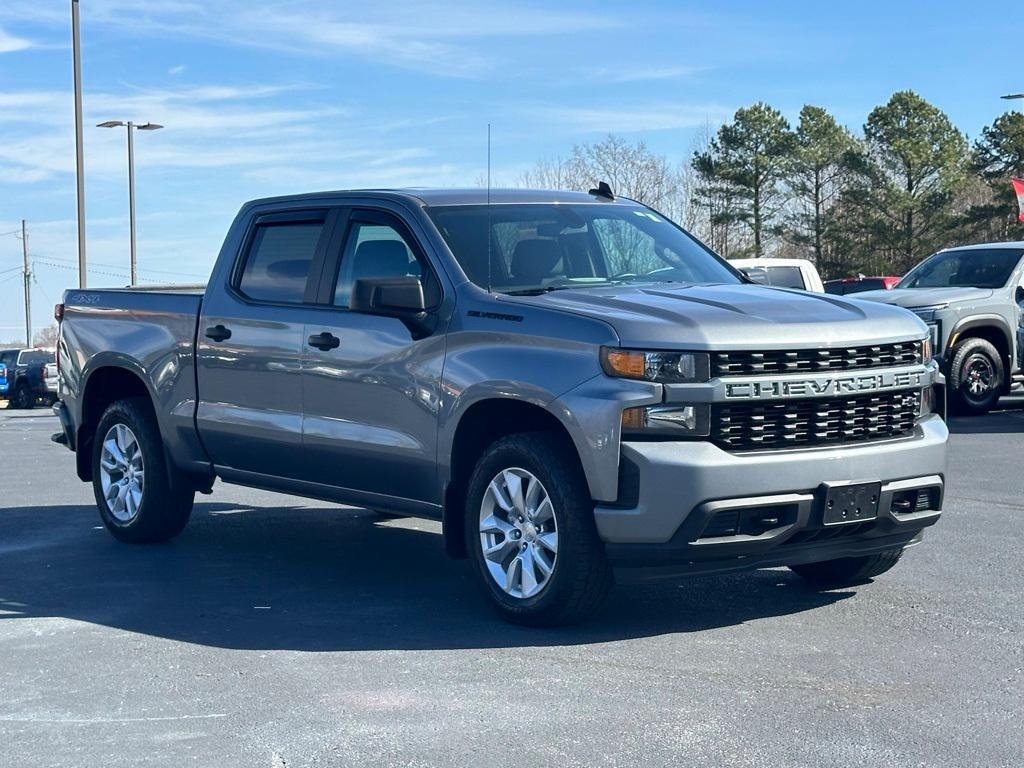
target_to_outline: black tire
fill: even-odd
[[[902,556],[903,548],[896,548],[875,555],[837,559],[828,561],[788,566],[791,570],[809,582],[817,586],[841,586],[857,584],[882,574],[895,566]]]
[[[154,543],[167,541],[180,533],[188,522],[194,501],[194,492],[181,483],[172,483],[171,472],[164,454],[162,437],[150,404],[146,399],[132,398],[116,401],[107,407],[97,426],[92,448],[93,485],[95,498],[102,522],[109,532],[120,541],[132,543]],[[127,426],[134,435],[141,453],[144,470],[141,500],[133,517],[127,521],[118,520],[109,507],[105,498],[101,479],[101,460],[104,438],[113,427],[119,424]]]
[[[465,515],[466,545],[483,589],[501,616],[510,622],[535,626],[553,626],[577,622],[591,614],[602,604],[613,582],[612,572],[596,528],[593,503],[584,475],[572,448],[552,433],[533,432],[507,436],[493,443],[481,456],[471,477],[467,491]],[[500,471],[519,467],[538,478],[551,501],[557,532],[557,553],[550,576],[539,593],[530,597],[516,597],[505,592],[497,583],[486,565],[480,533],[480,514],[489,483]]]
[[[32,409],[35,403],[35,399],[32,395],[28,386],[23,383],[16,388],[11,400],[11,407],[18,409]]]
[[[979,338],[968,338],[954,346],[950,368],[950,392],[952,404],[957,412],[973,415],[978,415],[986,413],[996,406],[1004,387],[1005,373],[1002,358],[997,349],[987,340]]]

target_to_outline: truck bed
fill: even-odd
[[[92,370],[111,365],[134,373],[140,385],[148,390],[169,452],[194,460],[203,453],[198,447],[194,423],[196,399],[195,350],[197,322],[203,299],[202,290],[192,286],[162,286],[158,288],[68,290],[64,297],[64,312],[58,356],[63,380],[76,396],[69,400],[77,404],[83,402],[82,386]],[[92,417],[88,414],[75,413],[76,424]],[[90,386],[104,386],[103,381],[90,380]]]

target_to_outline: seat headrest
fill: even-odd
[[[535,239],[521,240],[515,247],[510,266],[510,272],[516,280],[528,283],[538,283],[550,276],[555,267],[562,258],[562,252],[557,241],[549,239]]]
[[[353,281],[363,278],[388,277],[400,277],[408,274],[409,268],[408,251],[404,243],[396,240],[372,240],[361,243],[357,248],[354,255],[354,261],[352,273]]]
[[[289,280],[305,280],[308,275],[310,265],[310,261],[305,259],[293,259],[289,260],[282,260],[269,263],[266,268],[266,273],[268,277]]]

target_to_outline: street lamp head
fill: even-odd
[[[109,128],[122,127],[126,124],[122,121],[110,120],[97,124],[97,127]]]
[[[134,126],[139,130],[158,130],[164,127],[163,125],[157,124],[150,122],[140,125]]]
[[[1007,100],[1011,100],[1024,99],[1024,93],[1018,93],[1014,94],[1009,94],[1001,96],[1001,98]]]

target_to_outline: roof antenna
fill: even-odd
[[[487,292],[491,294],[492,284],[492,254],[491,205],[491,124],[487,123],[487,163],[486,186],[486,201],[487,211],[486,226],[487,248]]]
[[[615,200],[615,197],[609,184],[604,181],[599,181],[597,188],[593,188],[589,190],[588,194],[603,197],[609,200]]]

